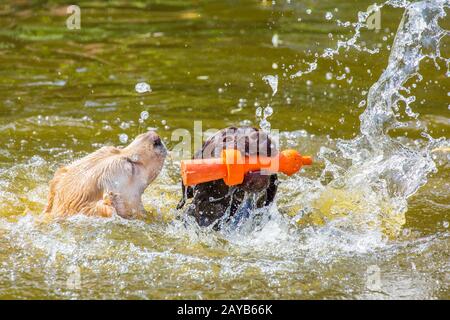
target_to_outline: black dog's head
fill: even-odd
[[[275,174],[269,175],[258,172],[250,172],[245,175],[243,183],[237,186],[229,187],[221,180],[198,184],[192,187],[186,187],[182,184],[183,197],[178,206],[178,210],[183,207],[187,199],[194,198],[187,208],[186,213],[194,217],[199,225],[203,226],[207,226],[215,223],[216,228],[221,227],[216,223],[227,213],[229,218],[234,216],[241,206],[246,195],[251,194],[255,195],[254,207],[260,208],[269,204],[273,201],[277,188],[277,177]],[[277,155],[278,151],[268,135],[264,132],[252,127],[230,127],[221,130],[216,134],[209,138],[203,145],[201,150],[198,150],[194,156],[195,159],[220,157],[222,150],[229,148],[233,148],[240,151],[242,155],[249,156],[272,156]]]

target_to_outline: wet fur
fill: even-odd
[[[104,147],[85,157],[65,167],[58,169],[50,183],[50,187],[47,206],[44,211],[46,214],[58,216],[68,216],[80,213],[91,216],[100,216],[107,217],[117,214],[126,218],[135,218],[143,215],[145,211],[141,200],[141,196],[147,186],[154,180],[161,170],[166,154],[166,150],[162,144],[154,145],[155,141],[161,141],[155,133],[150,132],[139,136],[127,147],[123,149],[112,147]]]
[[[183,197],[178,205],[178,209],[182,209],[188,199],[192,199],[183,213],[194,217],[197,222],[200,226],[205,226],[214,225],[214,229],[220,229],[220,219],[228,212],[230,218],[234,216],[243,202],[246,193],[253,193],[258,195],[256,202],[256,207],[259,208],[266,206],[272,203],[276,195],[278,179],[276,174],[270,175],[263,175],[258,172],[251,172],[246,175],[242,184],[237,186],[229,187],[221,180],[199,184],[192,187],[187,187],[182,184]],[[218,157],[223,149],[231,147],[237,149],[244,155],[254,155],[264,151],[266,156],[276,155],[278,152],[271,142],[270,138],[263,132],[255,128],[247,127],[229,127],[222,130],[210,138],[203,144],[202,149],[197,152],[194,157],[195,159],[203,158]],[[223,142],[228,143],[223,146]]]

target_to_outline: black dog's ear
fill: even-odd
[[[182,209],[185,204],[187,199],[189,199],[193,197],[193,188],[189,186],[186,189],[186,186],[181,181],[182,193],[182,198],[179,202],[177,206],[178,211],[181,207]]]

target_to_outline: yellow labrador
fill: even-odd
[[[145,213],[141,198],[142,194],[147,187],[158,175],[162,168],[167,152],[159,136],[153,130],[140,135],[130,144],[122,149],[111,146],[104,147],[69,165],[58,169],[50,183],[50,189],[48,197],[48,203],[44,213],[56,216],[68,216],[80,213],[87,215],[109,217],[115,214],[125,218],[137,218]]]

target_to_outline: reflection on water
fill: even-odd
[[[344,22],[357,20],[357,11],[367,11],[370,1],[244,2],[238,6],[220,0],[206,3],[175,1],[160,4],[81,2],[81,31],[65,29],[66,9],[52,3],[32,7],[11,0],[0,6],[0,134],[0,225],[0,298],[448,298],[450,195],[448,153],[430,151],[449,144],[448,79],[446,61],[439,58],[448,56],[448,40],[433,19],[442,14],[445,1],[425,1],[412,8],[397,31],[404,8],[397,8],[401,1],[392,1],[381,9],[381,29],[377,31]],[[147,128],[156,128],[170,146],[170,130],[183,127],[192,130],[194,120],[202,120],[204,129],[240,124],[260,125],[261,120],[282,132],[281,146],[320,156],[316,166],[281,182],[276,205],[264,210],[261,220],[249,220],[237,230],[216,232],[176,218],[179,193],[178,162],[169,160],[160,177],[146,191],[143,201],[151,216],[145,221],[129,221],[119,218],[99,219],[80,216],[61,221],[45,221],[39,214],[45,205],[48,181],[59,165],[68,163],[106,144],[122,144]],[[276,89],[261,79],[277,79]],[[330,59],[322,55],[333,53],[326,48],[339,48]],[[448,30],[448,17],[438,23]]]

